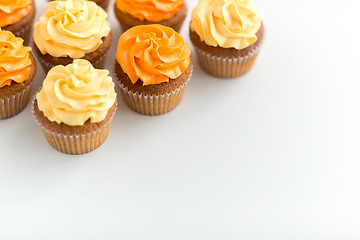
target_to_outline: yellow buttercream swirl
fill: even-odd
[[[118,43],[116,57],[117,61],[123,70],[134,84],[140,79],[141,79],[144,85],[156,84],[169,81],[169,79],[174,79],[178,77],[186,70],[190,63],[190,53],[191,51],[189,45],[184,41],[183,37],[173,30],[172,28],[157,24],[152,24],[150,25],[141,25],[133,27],[122,34]]]
[[[20,37],[16,37],[9,31],[5,31],[0,29],[0,88],[9,85],[13,82],[19,83],[23,82],[29,77],[31,61],[29,55],[31,51],[31,47],[27,47],[23,46],[23,41]]]
[[[146,20],[154,22],[159,22],[163,20],[169,19],[182,9],[185,5],[185,0],[116,0],[116,7],[125,13],[132,15],[132,16],[141,20]]]
[[[91,122],[99,122],[105,119],[108,111],[113,105],[116,99],[116,95],[113,83],[108,70],[99,70],[94,68],[89,61],[81,59],[75,59],[72,64],[65,66],[59,65],[52,68],[48,73],[43,83],[42,89],[36,96],[39,108],[50,121],[54,121],[58,123],[64,123],[71,126],[82,126],[89,118]]]
[[[211,46],[219,46],[225,48],[243,49],[256,42],[257,38],[256,34],[261,25],[261,18],[258,14],[257,10],[254,6],[252,0],[200,0],[197,6],[192,11],[191,30],[196,32],[202,41]]]
[[[0,0],[0,27],[2,27],[16,23],[29,13],[33,4],[31,0]]]
[[[54,57],[62,57],[81,58],[87,53],[93,52],[103,43],[102,38],[109,35],[110,29],[110,24],[106,19],[108,14],[94,2],[82,0],[68,0],[66,1],[55,1],[49,2],[46,6],[46,10],[44,15],[40,17],[39,21],[34,24],[34,40],[36,45],[44,56],[47,53]]]

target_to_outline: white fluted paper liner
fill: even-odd
[[[0,98],[0,119],[4,119],[12,117],[23,111],[27,104],[28,103],[31,91],[32,81],[28,86],[21,91],[15,94],[8,97]]]
[[[57,150],[64,153],[69,154],[82,154],[90,152],[94,150],[103,144],[107,137],[110,127],[112,119],[116,111],[116,108],[112,115],[107,122],[104,123],[102,127],[94,131],[86,133],[80,134],[67,134],[53,131],[49,129],[42,125],[35,115],[34,104],[36,97],[36,93],[32,101],[32,112],[35,119],[38,124],[42,130],[47,140],[52,147]]]
[[[216,56],[210,53],[208,53],[199,48],[195,46],[196,51],[200,65],[205,71],[214,76],[222,78],[231,78],[240,76],[248,72],[254,63],[259,52],[261,48],[262,43],[261,43],[245,56],[233,57],[222,57]]]
[[[184,83],[174,90],[169,93],[157,95],[146,95],[142,93],[134,92],[122,84],[117,78],[115,70],[113,70],[114,75],[120,90],[123,98],[126,104],[132,109],[137,112],[141,114],[153,116],[151,115],[158,115],[166,113],[172,110],[178,106],[181,100],[185,90],[187,84],[191,77],[193,69],[193,66],[191,66],[191,72],[188,78]]]

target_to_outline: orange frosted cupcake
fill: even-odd
[[[34,0],[9,0],[5,1],[0,1],[0,26],[3,30],[7,30],[12,32],[15,36],[20,37],[24,40],[24,44],[28,45],[30,37],[31,29],[36,10]]]
[[[23,46],[23,39],[16,37],[9,31],[0,30],[0,119],[8,118],[16,115],[24,109],[28,103],[32,84],[36,71],[36,62],[31,52],[31,48]]]
[[[40,17],[39,21],[34,24],[34,32],[33,36],[35,44],[34,50],[38,57],[46,72],[53,67],[57,65],[66,65],[72,63],[74,59],[85,59],[91,62],[95,68],[103,68],[105,56],[111,45],[111,38],[110,23],[106,20],[108,15],[103,9],[91,1],[79,0],[68,0],[66,1],[53,1],[48,3],[44,14]]]
[[[260,17],[257,10],[254,6],[252,0],[200,0],[197,6],[193,9],[190,27],[190,39],[195,47],[199,62],[202,68],[208,73],[218,77],[227,78],[236,77],[245,74],[253,65],[260,50],[262,44],[264,33],[264,28]]]
[[[107,137],[112,119],[116,109],[116,95],[113,83],[108,70],[99,70],[94,68],[88,60],[76,59],[73,63],[66,66],[59,65],[51,69],[48,73],[43,83],[42,88],[36,95],[33,105],[33,113],[35,118],[42,130],[50,145],[60,152],[71,154],[82,154],[92,151],[101,145]]]
[[[183,22],[186,16],[187,10],[185,0],[116,0],[115,2],[114,11],[116,16],[120,23],[123,30],[124,31],[134,26],[140,25],[155,24],[159,24],[171,27],[176,31],[179,32],[181,28]]]
[[[152,25],[141,25],[131,28],[121,35],[118,43],[116,56],[115,71],[122,96],[129,107],[138,113],[149,115],[156,115],[163,114],[172,110],[179,104],[191,75],[192,67],[190,55],[190,47],[179,34],[171,28],[161,25],[156,24]]]

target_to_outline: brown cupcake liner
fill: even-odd
[[[229,57],[217,56],[210,53],[206,52],[199,48],[195,46],[195,50],[201,67],[208,73],[214,76],[222,78],[231,78],[238,77],[248,72],[254,64],[259,52],[261,48],[262,42],[258,46],[244,56],[234,57],[233,56]]]
[[[112,115],[107,122],[104,123],[102,127],[94,131],[81,134],[71,134],[52,131],[45,126],[41,124],[35,113],[34,105],[35,103],[36,95],[35,93],[32,103],[32,112],[35,119],[37,123],[40,127],[44,134],[48,142],[52,147],[58,151],[68,154],[78,155],[87,153],[92,151],[96,149],[102,145],[106,139],[111,125],[111,122],[115,114],[116,108]]]
[[[41,64],[43,68],[45,73],[46,73],[52,68],[56,66],[58,64],[54,64],[50,63],[45,60],[40,56],[37,57],[39,58],[37,58]],[[106,58],[106,54],[103,55],[103,56],[94,62],[90,63],[92,64],[94,68],[98,69],[102,69],[104,68],[105,58]]]
[[[162,94],[154,94],[148,95],[143,93],[135,92],[131,90],[119,81],[119,79],[117,78],[115,70],[113,70],[114,76],[116,76],[116,81],[119,88],[122,96],[126,104],[133,110],[141,114],[150,116],[155,115],[159,115],[164,114],[172,110],[178,106],[182,99],[186,86],[192,75],[193,68],[192,66],[188,79],[181,85],[177,88],[168,93]]]
[[[32,83],[30,83],[27,87],[20,91],[8,97],[0,98],[0,119],[4,119],[12,117],[18,114],[24,110],[27,105],[30,96]]]

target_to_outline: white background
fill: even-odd
[[[255,0],[263,16],[266,29],[266,39],[257,61],[252,70],[240,79],[224,80],[211,77],[200,68],[194,55],[194,73],[180,105],[171,113],[154,117],[144,116],[131,111],[119,96],[119,105],[106,142],[94,152],[79,156],[66,155],[52,149],[33,119],[29,104],[23,112],[15,117],[0,122],[0,239],[53,239],[122,239],[126,240],[229,239],[253,240],[258,239],[360,239],[360,168],[359,59],[359,1],[353,0],[336,1],[332,0]],[[114,40],[106,61],[107,68],[113,67],[120,28],[114,16],[112,0],[109,11]],[[41,86],[45,74],[39,66],[32,93]],[[37,0],[37,20],[44,11],[45,0]],[[189,11],[182,33],[188,42]],[[190,11],[195,3],[188,1]]]

